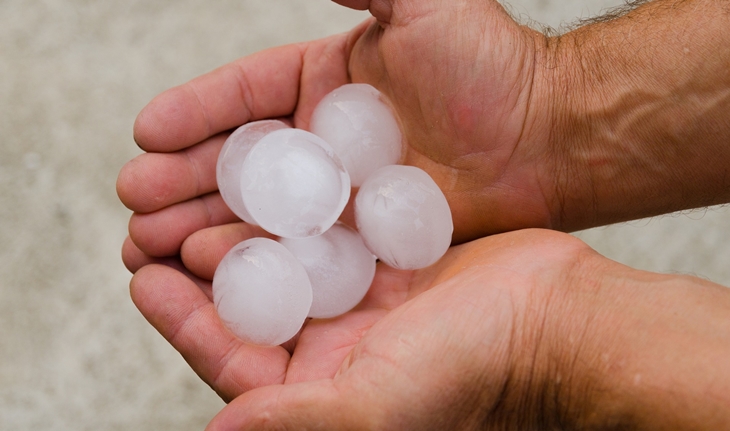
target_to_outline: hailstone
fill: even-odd
[[[298,129],[281,129],[268,134],[250,149],[243,163],[240,184],[243,203],[256,224],[274,235],[291,238],[300,238],[322,234],[332,226],[341,214],[350,196],[350,178],[340,160],[329,145],[314,134]]]
[[[305,267],[312,285],[313,299],[309,317],[318,318],[329,318],[345,313],[357,305],[366,294],[373,280],[376,267],[376,258],[366,247],[360,235],[353,229],[338,221],[331,229],[319,236],[300,239],[291,239],[283,238],[279,240]]]
[[[402,152],[402,137],[399,126],[388,105],[383,102],[380,92],[369,84],[347,84],[336,89],[323,98],[313,112],[310,122],[310,130],[328,142],[339,156],[350,175],[353,187],[359,187],[371,173],[381,167],[398,163]]]
[[[286,124],[277,120],[264,120],[245,124],[234,131],[225,142],[218,157],[216,169],[216,177],[219,190],[224,201],[234,214],[248,223],[255,224],[254,220],[246,209],[242,199],[240,180],[243,163],[251,148],[266,135],[277,130],[288,128]]]
[[[393,165],[379,169],[369,177],[359,190],[355,202],[355,216],[358,229],[369,249],[380,259],[392,267],[400,269],[418,269],[431,265],[444,255],[450,246],[453,230],[453,222],[449,206],[444,195],[432,178],[424,171],[413,166]]]
[[[225,325],[238,337],[248,343],[259,345],[274,346],[288,341],[301,329],[312,303],[312,288],[306,271],[300,262],[283,246],[275,241],[264,238],[253,238],[238,244],[226,254],[215,271],[213,282],[213,299],[218,314]]]

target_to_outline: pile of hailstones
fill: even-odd
[[[366,84],[348,84],[337,89],[323,99],[312,114],[310,132],[291,128],[277,120],[252,122],[237,129],[224,144],[217,165],[217,180],[222,197],[231,210],[244,221],[258,226],[281,239],[254,238],[241,242],[227,253],[216,270],[213,282],[214,303],[222,321],[236,336],[248,343],[272,346],[281,344],[296,335],[307,318],[330,318],[347,312],[362,300],[374,279],[376,258],[397,269],[419,269],[435,263],[448,250],[453,230],[452,216],[444,195],[428,174],[412,166],[397,165],[401,158],[402,140],[398,124],[377,90]],[[337,221],[350,198],[351,187],[360,187],[354,202],[357,231]]]

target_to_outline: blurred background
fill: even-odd
[[[326,0],[175,0],[107,2],[84,0],[0,0],[0,430],[201,430],[223,404],[137,311],[128,296],[129,274],[122,265],[120,251],[130,213],[116,200],[115,175],[124,163],[140,153],[132,139],[132,124],[137,113],[154,95],[241,56],[275,45],[316,38],[347,30],[367,17],[367,13],[350,11]],[[691,273],[730,286],[730,213],[720,207],[576,233],[603,254],[634,267],[663,272]],[[514,0],[509,7],[514,16],[555,27],[597,14],[620,2],[601,0]]]

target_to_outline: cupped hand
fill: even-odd
[[[405,163],[421,167],[433,177],[447,196],[454,216],[456,241],[460,242],[490,234],[529,227],[547,227],[560,229],[559,184],[563,179],[557,174],[560,164],[549,144],[553,98],[551,94],[552,75],[547,38],[538,32],[517,24],[496,1],[457,0],[446,2],[435,0],[337,0],[341,4],[359,9],[369,9],[378,21],[370,25],[354,45],[349,64],[352,80],[371,83],[388,97],[399,117],[407,145]]]
[[[297,338],[283,346],[261,347],[243,344],[221,324],[210,298],[210,284],[162,265],[149,265],[136,272],[132,282],[132,298],[149,321],[177,348],[197,373],[226,400],[234,400],[213,422],[210,429],[477,429],[490,421],[539,420],[529,416],[532,389],[541,394],[542,370],[535,374],[538,350],[546,347],[552,351],[555,326],[545,327],[546,315],[556,303],[561,303],[561,283],[586,271],[576,271],[582,260],[589,260],[594,253],[577,239],[550,231],[527,230],[490,237],[455,247],[436,265],[419,271],[399,271],[380,264],[370,292],[357,308],[337,318],[308,321]],[[211,260],[191,269],[207,278],[229,246],[253,233],[245,224],[235,224],[203,230],[190,237],[183,248],[205,249]]]
[[[454,217],[456,242],[523,227],[555,227],[554,163],[547,147],[549,109],[543,73],[539,65],[543,36],[515,23],[496,2],[457,1],[445,6],[435,1],[401,1],[388,2],[387,21],[367,21],[347,35],[265,51],[235,62],[160,95],[141,112],[135,124],[135,140],[147,153],[128,163],[120,173],[117,190],[122,201],[135,213],[130,222],[130,234],[135,244],[151,256],[176,255],[184,238],[201,228],[236,221],[216,192],[215,161],[228,131],[249,121],[280,117],[306,130],[312,110],[324,95],[346,82],[367,82],[381,90],[392,105],[402,127],[406,146],[404,163],[419,166],[431,174],[447,196]]]
[[[640,272],[603,258],[577,239],[566,234],[544,230],[526,230],[496,235],[453,247],[436,265],[419,271],[398,271],[381,264],[370,292],[357,308],[335,319],[308,321],[298,336],[281,347],[260,347],[244,344],[223,327],[211,301],[209,276],[225,252],[236,242],[256,234],[249,226],[239,223],[200,230],[185,242],[182,255],[202,249],[210,256],[179,272],[172,261],[151,261],[129,241],[125,244],[132,263],[147,264],[134,275],[131,287],[133,299],[147,319],[168,339],[201,377],[226,400],[232,400],[211,423],[208,431],[287,429],[329,430],[560,429],[724,429],[730,424],[727,362],[730,330],[730,290],[697,278]]]

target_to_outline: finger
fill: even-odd
[[[180,272],[165,266],[152,264],[141,268],[134,276],[130,285],[131,296],[135,304],[146,318],[180,353],[201,378],[207,383],[225,400],[230,400],[243,393],[254,388],[283,382],[289,355],[282,347],[263,347],[248,345],[242,342],[223,326],[215,311],[214,305],[202,290],[189,278]]]
[[[147,213],[217,190],[216,173],[217,158],[228,134],[220,134],[198,145],[173,153],[148,153],[138,156],[123,166],[117,180],[117,192],[122,203],[134,212]]]
[[[302,66],[302,51],[307,45],[297,44],[267,50],[244,58],[217,69],[180,86],[171,89],[154,98],[141,112],[135,121],[134,136],[139,146],[146,151],[169,152],[185,148],[218,133],[256,119],[286,116],[293,112],[298,97],[299,79]]]
[[[212,290],[210,281],[202,279],[193,274],[185,268],[179,256],[169,257],[154,257],[146,254],[136,247],[131,238],[127,237],[123,244],[122,253],[125,264],[130,272],[135,273],[144,266],[156,264],[166,266],[178,271],[186,276],[198,286],[208,298],[212,301]]]
[[[306,63],[327,64],[327,68],[320,68],[319,83],[313,90],[327,86],[331,76],[346,76],[346,35],[339,35],[310,43],[290,45],[268,50],[246,57],[159,95],[140,113],[135,123],[134,131],[135,139],[140,147],[148,151],[171,152],[187,147],[218,133],[254,120],[290,116],[297,106],[302,104],[300,88],[307,89],[302,74],[307,67]],[[324,57],[313,56],[315,52],[325,53]]]
[[[312,430],[366,430],[379,429],[376,424],[377,411],[367,411],[367,406],[360,398],[342,391],[341,387],[336,386],[333,380],[320,380],[301,384],[269,386],[252,391],[234,400],[217,415],[207,427],[205,431],[227,431],[301,429]]]
[[[136,246],[129,236],[124,241],[122,248],[122,259],[125,266],[133,275],[135,273],[144,266],[155,263],[164,264],[165,260],[171,258],[157,258],[147,255]]]
[[[181,248],[181,257],[187,268],[194,274],[205,279],[212,280],[213,276],[218,265],[226,253],[238,243],[254,237],[266,237],[271,239],[276,238],[259,227],[241,222],[208,228],[196,231],[185,240]]]
[[[143,214],[134,213],[130,219],[129,228],[130,236],[136,245],[145,253],[151,256],[169,256],[178,254],[184,241],[195,232],[206,228],[234,222],[239,220],[229,209],[218,192],[167,207],[153,213]]]
[[[341,34],[324,40],[319,43],[310,44],[303,54],[303,66],[301,74],[301,85],[299,98],[294,118],[295,127],[308,130],[311,115],[316,106],[323,97],[335,89],[349,82],[348,68],[349,54],[353,42],[349,35]]]

